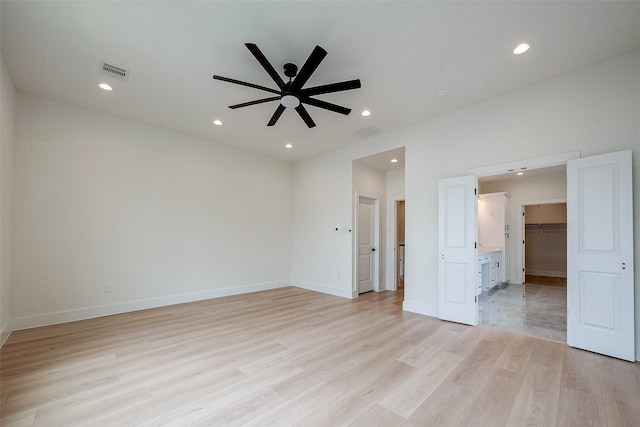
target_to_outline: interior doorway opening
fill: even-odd
[[[395,289],[404,294],[405,264],[406,249],[405,246],[405,200],[395,200],[395,210],[396,214],[395,229],[396,240],[395,245],[395,271],[394,275],[395,279]]]
[[[353,212],[353,228],[356,232],[352,239],[352,253],[353,277],[352,298],[357,298],[360,293],[359,277],[363,277],[359,260],[365,255],[361,250],[363,246],[357,233],[358,223],[362,220],[359,216],[361,197],[377,200],[377,222],[373,231],[377,238],[374,247],[378,262],[378,269],[373,272],[374,280],[378,285],[372,290],[376,292],[387,291],[396,291],[398,287],[398,277],[399,273],[398,264],[398,243],[404,243],[404,233],[399,241],[397,238],[399,221],[404,232],[404,161],[404,146],[383,152],[353,160],[352,165]],[[404,271],[404,256],[399,266]],[[398,213],[398,204],[402,200],[402,206]]]
[[[483,289],[478,298],[479,322],[544,338],[562,342],[567,342],[567,243],[566,188],[566,167],[562,165],[528,171],[521,175],[512,174],[483,177],[479,178],[480,197],[485,193],[508,192],[511,196],[507,225],[505,231],[505,247],[503,253],[512,253],[504,280],[498,281],[488,289]]]

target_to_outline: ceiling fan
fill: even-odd
[[[289,80],[286,84],[257,46],[252,43],[245,43],[245,45],[277,85],[279,89],[274,89],[217,75],[213,75],[213,79],[250,87],[278,95],[229,106],[229,108],[234,109],[279,100],[280,103],[266,126],[274,126],[286,108],[294,108],[305,123],[310,128],[316,126],[303,104],[309,105],[346,115],[350,113],[351,109],[314,98],[311,96],[360,88],[361,84],[359,79],[352,80],[307,88],[302,88],[327,54],[323,48],[316,46],[298,73],[297,65],[290,63],[283,64],[284,74]]]

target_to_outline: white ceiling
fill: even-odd
[[[356,132],[372,125],[387,133],[584,67],[640,48],[640,2],[525,2],[325,1],[139,2],[135,1],[41,2],[1,0],[2,54],[17,90],[52,98],[289,161],[294,161],[365,139]],[[308,106],[317,127],[308,129],[294,111],[286,111],[274,128],[265,126],[278,104],[274,102],[233,110],[225,106],[269,96],[264,92],[211,79],[216,74],[275,88],[273,82],[245,47],[244,42],[255,42],[279,72],[286,61],[301,66],[317,43],[329,53],[306,86],[361,78],[362,89],[318,96],[318,98],[354,109],[349,117]],[[101,60],[131,71],[127,82],[107,78],[98,71]],[[520,57],[510,51],[521,41],[530,41],[532,49]],[[108,94],[97,88],[97,83],[108,79],[115,89]],[[359,114],[365,107],[373,112],[367,119]],[[223,121],[223,126],[212,125],[214,117]],[[437,92],[446,90],[448,96],[440,98]],[[295,145],[293,149],[284,149],[285,142]]]
[[[524,170],[522,175],[517,175],[518,172],[507,173],[495,175],[479,177],[478,182],[482,184],[493,182],[502,182],[514,180],[522,180],[528,178],[549,175],[566,174],[566,164],[555,166]]]
[[[356,161],[366,164],[375,168],[386,172],[389,171],[403,169],[405,168],[405,147],[399,147],[397,148],[358,159]],[[394,158],[398,162],[391,162]]]

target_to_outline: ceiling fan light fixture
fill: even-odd
[[[297,97],[292,95],[287,94],[282,96],[280,101],[281,105],[282,105],[287,108],[295,108],[299,106],[300,105],[300,101]]]

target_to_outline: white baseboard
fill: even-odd
[[[532,275],[550,277],[555,277],[566,278],[567,276],[567,272],[565,271],[557,271],[539,270],[535,270],[527,269],[526,272],[527,275]]]
[[[88,319],[159,307],[222,297],[290,286],[289,282],[270,282],[253,284],[236,287],[232,287],[161,297],[125,302],[114,304],[75,309],[14,318],[12,322],[12,330],[18,330]]]
[[[296,281],[293,285],[297,287],[318,292],[351,299],[357,297],[357,291],[354,296],[353,292],[349,289],[345,289],[337,288],[327,285],[309,282],[300,281]]]
[[[419,303],[404,300],[403,303],[403,310],[432,317],[438,317],[438,306],[427,305]]]
[[[637,345],[635,351],[635,360],[639,362],[640,362],[640,345]]]
[[[8,321],[1,327],[0,332],[0,348],[3,346],[9,337],[12,331],[11,325],[11,321]]]

